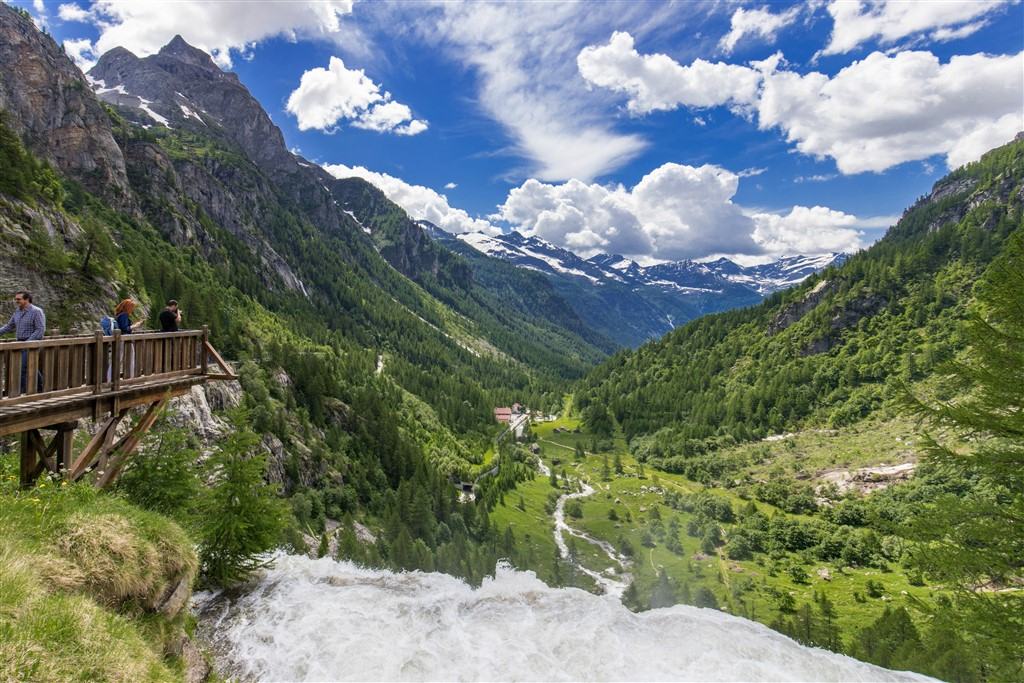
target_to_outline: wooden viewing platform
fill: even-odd
[[[75,481],[93,472],[93,484],[100,489],[112,481],[160,414],[159,410],[170,398],[188,393],[193,386],[213,380],[236,379],[234,374],[210,343],[208,328],[199,330],[172,332],[103,335],[50,337],[39,341],[0,341],[0,437],[20,433],[21,485],[30,488],[45,469]],[[83,417],[103,424],[79,455],[73,459],[73,435]],[[118,426],[132,407],[149,405],[142,419],[118,441],[113,440]],[[48,445],[40,433],[40,429],[56,431]],[[25,387],[21,387],[23,361],[26,369]],[[210,372],[210,361],[215,362],[218,372]]]

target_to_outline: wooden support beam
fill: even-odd
[[[78,421],[61,424],[57,426],[57,432],[54,437],[54,454],[56,458],[55,467],[55,473],[67,472],[72,462],[73,450],[74,433],[78,426]]]
[[[128,412],[124,410],[122,413],[112,416],[106,420],[102,427],[96,433],[70,468],[69,477],[72,481],[79,480],[96,458],[97,453],[104,447],[108,448],[119,423]]]
[[[34,468],[30,475],[30,485],[35,482],[44,470],[48,469],[52,471],[54,466],[52,458],[56,445],[53,441],[48,447],[38,430],[33,430],[28,433],[30,446],[38,459]]]
[[[20,470],[20,486],[24,489],[30,488],[34,482],[34,474],[36,467],[37,460],[34,442],[32,438],[32,434],[38,435],[38,430],[21,431],[20,438],[20,453],[21,457]]]
[[[237,379],[237,377],[232,371],[219,354],[208,341],[204,341],[204,350],[212,356],[225,375],[231,379]],[[204,374],[205,372],[205,364],[204,367]]]
[[[159,415],[160,410],[166,403],[168,399],[164,398],[151,405],[143,417],[134,428],[104,454],[110,457],[108,461],[98,470],[93,482],[95,488],[102,489],[115,478],[125,463],[138,446],[142,439],[153,425]]]

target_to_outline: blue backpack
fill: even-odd
[[[100,323],[101,328],[105,336],[112,336],[115,324],[114,318],[105,316],[106,317],[101,318]]]

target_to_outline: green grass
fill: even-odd
[[[577,420],[561,419],[534,426],[543,461],[560,473],[564,468],[570,477],[587,479],[597,491],[580,500],[583,514],[581,519],[566,519],[571,527],[622,549],[624,541],[634,549],[631,571],[643,605],[648,600],[661,568],[666,571],[681,598],[685,584],[691,597],[703,585],[714,593],[721,609],[765,623],[790,614],[780,610],[780,595],[791,595],[797,607],[804,602],[813,604],[816,592],[821,591],[834,603],[841,636],[848,640],[856,630],[871,623],[889,606],[902,605],[914,611],[914,599],[928,597],[935,589],[911,586],[908,577],[898,569],[887,572],[872,568],[851,568],[823,562],[806,563],[795,553],[776,561],[759,552],[753,560],[733,561],[721,552],[702,558],[700,540],[686,535],[686,524],[692,515],[666,507],[661,494],[649,490],[655,487],[692,494],[705,488],[678,475],[645,468],[645,478],[637,478],[638,464],[619,439],[612,440],[608,453],[589,453],[594,436],[570,431],[580,426]],[[725,455],[741,455],[751,460],[746,474],[755,480],[780,472],[795,479],[814,479],[822,472],[915,460],[913,424],[900,420],[865,424],[843,430],[809,431],[784,440],[741,445]],[[553,490],[547,477],[538,477],[505,496],[507,505],[495,510],[495,520],[511,523],[520,545],[527,533],[545,559],[553,552],[552,523],[542,504]],[[656,505],[666,528],[673,518],[678,522],[682,553],[673,553],[660,544],[643,546],[643,529]],[[599,572],[608,568],[609,558],[598,548],[577,538],[578,559],[586,568]],[[607,482],[600,480],[606,454],[610,465],[617,451],[624,471]],[[748,503],[740,489],[713,489],[715,494],[728,498],[737,512]],[[796,583],[785,570],[792,565],[800,565],[808,575],[807,583]],[[884,598],[867,597],[869,580],[882,585]],[[767,515],[785,514],[759,501],[757,508]],[[582,462],[574,462],[577,442],[588,451]],[[509,511],[522,494],[527,513]],[[570,432],[554,434],[554,427],[568,428]],[[828,580],[819,575],[819,570],[827,570]],[[732,525],[724,524],[726,535]],[[608,517],[612,509],[617,519]]]
[[[817,429],[807,430],[777,441],[767,441],[745,444],[723,451],[723,457],[734,456],[745,460],[748,464],[744,471],[753,479],[765,479],[778,472],[796,479],[818,480],[826,472],[839,469],[848,470],[884,464],[891,465],[918,460],[917,442],[914,422],[906,418],[888,419],[874,418],[840,430]]]
[[[15,457],[0,457],[0,630],[0,680],[37,681],[170,681],[183,679],[181,663],[165,657],[182,635],[181,614],[171,620],[153,611],[168,590],[182,580],[191,582],[198,565],[192,544],[179,527],[165,518],[136,508],[115,497],[99,494],[86,484],[71,485],[43,480],[31,490],[18,490]]]
[[[529,548],[529,555],[533,560],[529,565],[542,580],[551,581],[556,547],[553,537],[553,520],[544,508],[549,494],[555,490],[550,484],[548,478],[538,474],[534,479],[520,484],[515,491],[506,494],[504,504],[497,505],[491,512],[491,521],[495,528],[503,531],[511,526],[518,544],[523,548]],[[518,504],[521,496],[524,509],[519,509]]]

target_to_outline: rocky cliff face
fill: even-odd
[[[215,125],[235,141],[256,164],[268,171],[295,171],[299,163],[286,147],[283,135],[235,74],[222,71],[206,53],[186,43],[180,36],[176,37],[155,55],[141,59],[123,48],[117,48],[103,55],[89,74],[101,99],[116,104],[138,107],[142,104],[156,116],[150,115],[157,124],[162,118],[168,125],[190,127]]]
[[[6,77],[0,79],[0,108],[11,113],[8,124],[21,134],[34,154],[45,159],[61,174],[79,181],[84,187],[122,211],[138,212],[129,188],[123,157],[111,131],[108,116],[90,90],[84,76],[50,37],[38,31],[32,22],[6,3],[0,3],[0,64]]]

